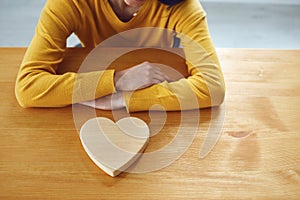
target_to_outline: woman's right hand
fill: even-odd
[[[114,81],[116,89],[120,91],[132,91],[145,88],[165,81],[171,82],[172,80],[164,73],[162,71],[156,64],[147,62],[144,62],[131,68],[120,71],[116,71],[115,74]]]

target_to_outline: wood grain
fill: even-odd
[[[1,133],[0,146],[0,199],[299,199],[300,177],[300,115],[300,81],[299,77],[300,51],[284,50],[218,49],[227,87],[226,100],[222,107],[226,112],[221,136],[213,151],[205,159],[199,159],[199,150],[211,123],[212,108],[200,110],[200,120],[197,134],[191,145],[181,157],[169,166],[158,171],[142,174],[124,173],[116,178],[111,178],[103,172],[89,159],[80,143],[78,129],[75,125],[72,113],[72,107],[44,109],[24,109],[19,106],[14,96],[14,83],[25,49],[1,48],[0,53],[0,82],[1,86],[0,101],[0,129]],[[180,125],[181,112],[171,112],[161,116],[166,121],[161,131],[151,139],[146,151],[150,152],[164,147],[175,137]],[[64,70],[69,66],[78,67],[90,50],[82,49],[68,49],[63,65]],[[128,115],[124,109],[113,115],[110,111],[98,111],[94,114],[116,120]],[[138,112],[130,115],[142,119],[150,124],[151,120],[148,112]],[[129,66],[139,58],[120,60],[115,62]],[[152,52],[151,57],[158,62],[166,59],[158,53]],[[231,137],[235,134],[251,134],[247,137],[243,138]],[[180,58],[177,63],[172,61],[175,67],[183,67]],[[189,116],[193,117],[196,111],[187,111]],[[188,131],[191,125],[188,121],[184,126]],[[107,50],[107,57],[116,52]],[[147,52],[141,53],[147,58]],[[80,107],[83,111],[88,108]]]

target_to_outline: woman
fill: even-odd
[[[129,112],[147,110],[157,103],[167,110],[176,110],[200,108],[220,105],[224,98],[224,82],[218,59],[207,27],[205,14],[198,0],[70,0],[63,1],[59,0],[48,0],[39,20],[34,37],[26,53],[19,72],[16,83],[16,96],[21,107],[56,107],[79,103],[101,109],[117,109],[126,107]],[[61,62],[66,48],[66,40],[73,32],[77,35],[84,47],[95,47],[109,37],[127,30],[144,27],[157,27],[175,31],[179,37],[182,35],[197,43],[202,49],[190,48],[190,42],[186,42],[182,36],[181,40],[184,51],[192,62],[187,62],[189,78],[173,81],[156,66],[151,63],[145,62],[126,70],[117,72],[113,70],[96,71],[91,73],[81,74],[70,72],[60,75],[56,75],[56,69]],[[74,87],[76,81],[88,88],[89,80],[96,76],[101,78],[96,88],[95,98],[78,100],[74,102],[72,98]],[[179,102],[188,102],[190,97],[189,90],[195,95],[199,103],[198,105],[182,106]],[[127,94],[132,90],[137,90],[131,95]],[[208,57],[211,62],[207,62]]]

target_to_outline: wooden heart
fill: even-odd
[[[94,163],[104,171],[111,176],[114,177],[127,169],[132,164],[133,164],[145,149],[149,140],[149,128],[145,122],[137,118],[132,117],[124,118],[115,123],[109,119],[101,117],[97,117],[89,120],[83,125],[80,131],[80,139],[85,150]]]

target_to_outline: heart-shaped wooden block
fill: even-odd
[[[135,162],[145,149],[149,140],[149,128],[145,122],[137,118],[132,117],[124,118],[115,123],[109,119],[101,117],[97,117],[89,120],[83,125],[80,131],[80,139],[85,150],[94,163],[104,171],[111,176],[114,177],[124,171]]]

